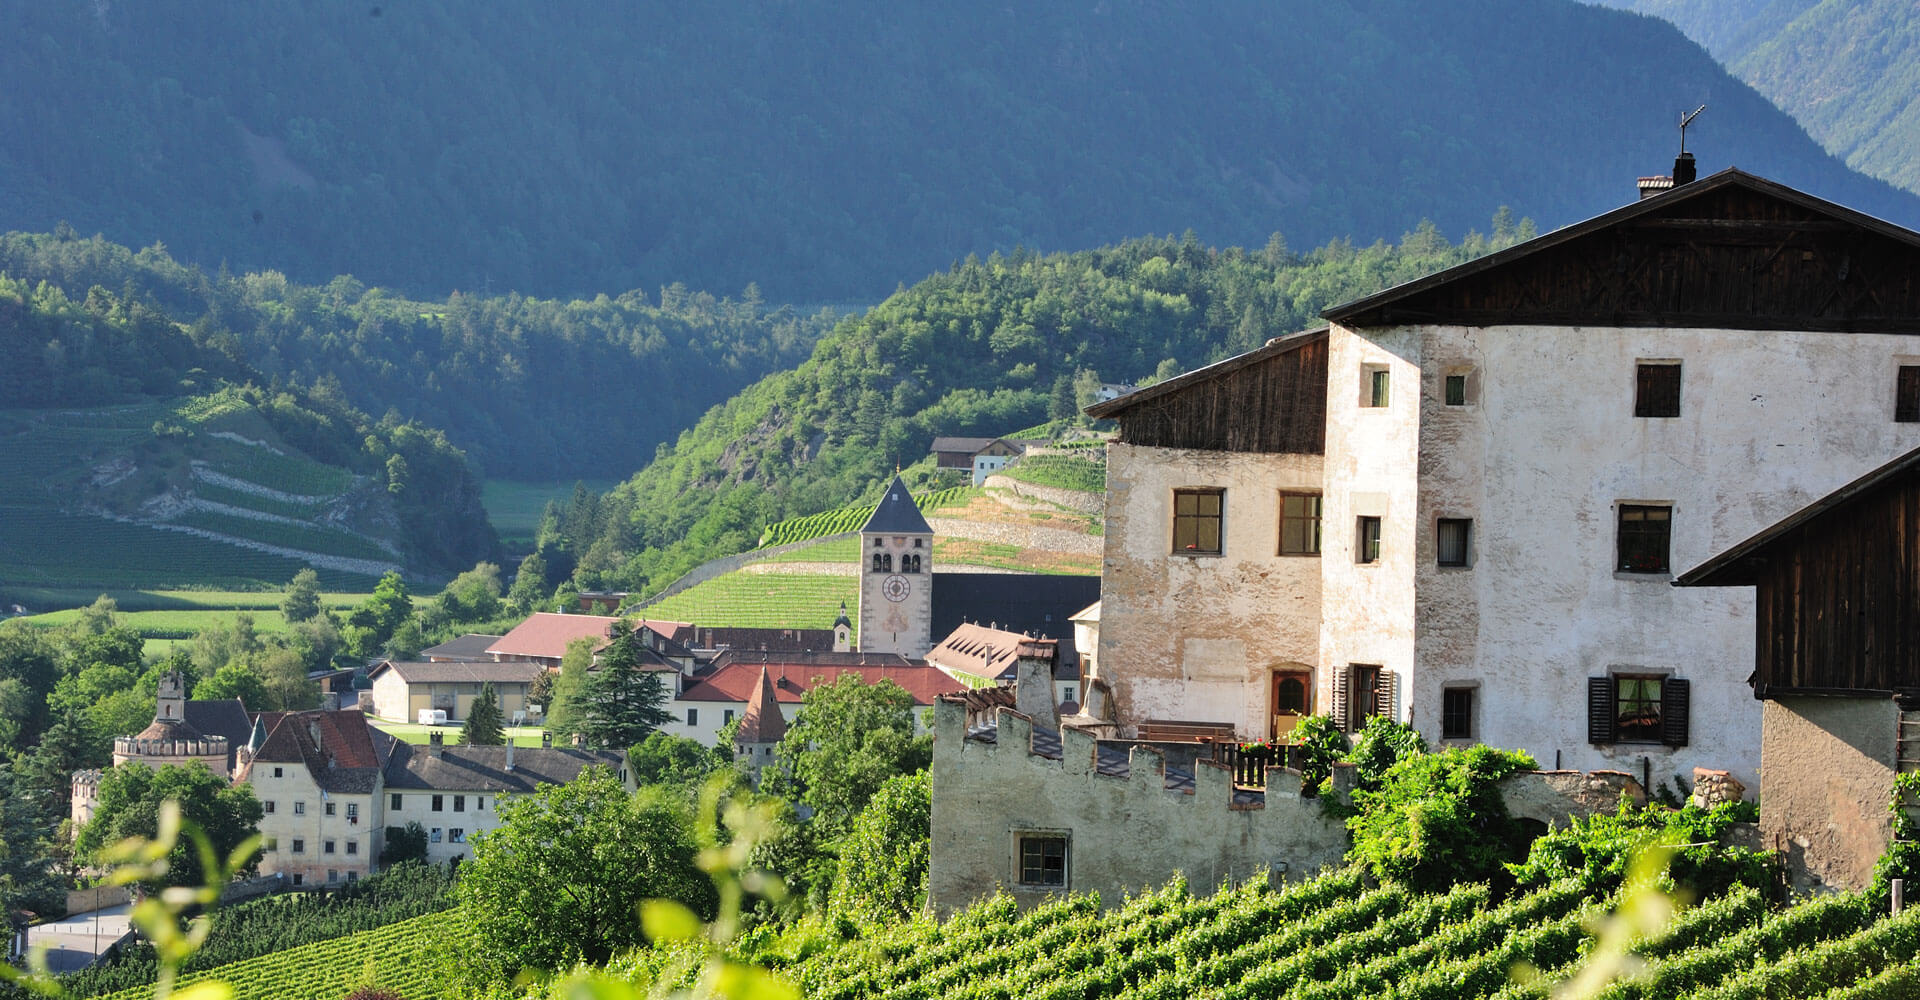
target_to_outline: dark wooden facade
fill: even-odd
[[[1675,580],[1678,586],[1756,586],[1756,667],[1753,682],[1757,698],[1808,694],[1920,698],[1920,451],[1913,452],[1855,482]]]
[[[1412,324],[1604,326],[1912,333],[1920,313],[1920,250],[1912,232],[1731,169],[1474,262],[1329,310],[1325,316],[1350,327]]]
[[[1275,340],[1262,348],[1089,408],[1089,415],[1118,421],[1118,441],[1131,445],[1258,453],[1324,454],[1328,340],[1324,330]]]

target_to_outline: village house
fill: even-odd
[[[466,634],[422,650],[417,654],[420,659],[430,662],[467,662],[493,660],[494,656],[487,651],[504,636]]]
[[[383,826],[396,829],[417,822],[427,833],[427,860],[432,863],[457,862],[471,856],[473,836],[499,827],[499,805],[513,796],[533,793],[542,785],[564,784],[575,779],[589,766],[604,766],[631,790],[636,787],[623,751],[553,747],[548,734],[540,748],[447,745],[441,733],[432,733],[426,746],[395,742],[383,768]]]
[[[487,648],[487,655],[497,661],[518,661],[538,663],[553,670],[559,669],[568,647],[577,640],[588,639],[593,641],[596,654],[610,642],[608,628],[621,618],[611,616],[536,612]],[[643,627],[668,642],[682,644],[692,639],[692,623],[632,619],[635,628]],[[679,652],[679,656],[691,666],[691,652]]]
[[[1920,450],[1916,448],[1714,556],[1674,581],[1677,587],[1755,588],[1752,694],[1761,701],[1760,805],[1762,841],[1785,855],[1797,888],[1855,890],[1867,887],[1892,835],[1888,815],[1896,775],[1920,771]],[[1898,392],[1906,401],[1895,420],[1920,423],[1920,360],[1900,367]]]
[[[419,662],[384,660],[368,671],[372,715],[394,721],[430,720],[440,711],[448,723],[458,724],[466,720],[484,685],[492,684],[503,719],[513,720],[517,713],[539,714],[528,698],[529,687],[548,668],[531,661],[461,661]]]
[[[1298,714],[1329,713],[1350,730],[1375,713],[1412,724],[1435,744],[1482,742],[1528,750],[1546,765],[1624,769],[1656,784],[1704,767],[1725,769],[1750,788],[1760,761],[1760,712],[1741,682],[1753,647],[1753,598],[1739,591],[1670,588],[1674,567],[1694,564],[1920,442],[1920,425],[1904,420],[1905,367],[1920,359],[1920,235],[1735,169],[1693,181],[1688,157],[1669,191],[1466,264],[1326,311],[1330,327],[1276,340],[1252,352],[1087,409],[1120,425],[1112,445],[1098,666],[1128,727],[1153,718],[1230,726],[1243,737],[1280,736]]]
[[[1058,647],[1058,641],[976,624],[962,624],[927,653],[926,662],[969,687],[1011,685],[1015,680],[1019,648],[1036,642]],[[1070,712],[1078,710],[1079,686],[1077,669],[1071,666],[1061,667],[1057,658],[1049,656],[1054,664],[1055,703],[1065,706],[1071,704]]]
[[[911,694],[916,713],[916,727],[922,729],[917,713],[931,706],[939,695],[964,691],[965,685],[937,669],[893,654],[833,653],[789,654],[728,650],[710,668],[693,678],[668,707],[675,717],[660,727],[663,732],[715,746],[721,728],[746,712],[762,673],[769,676],[777,705],[787,722],[795,717],[806,692],[818,684],[831,684],[852,676],[867,684],[891,681]]]
[[[280,874],[293,886],[332,885],[365,877],[377,868],[382,841],[382,826],[378,812],[383,763],[395,740],[367,724],[361,711],[263,712],[256,716],[254,733],[232,780],[251,785],[264,811],[258,828],[263,840],[259,869],[262,875]]]

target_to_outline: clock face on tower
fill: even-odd
[[[887,600],[897,603],[903,601],[910,595],[911,585],[907,579],[900,575],[891,575],[883,582],[881,590],[883,595]]]

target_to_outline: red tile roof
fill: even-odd
[[[594,648],[598,650],[608,644],[607,629],[618,618],[609,616],[562,614],[537,612],[491,645],[486,652],[496,657],[533,657],[561,659],[569,643],[581,638],[593,638],[598,640]],[[683,643],[690,639],[694,626],[690,623],[637,619],[633,624],[648,628],[667,639]]]
[[[784,736],[788,728],[784,715],[777,706],[777,692],[764,665],[734,738],[734,743],[776,743]]]
[[[816,683],[833,683],[850,674],[869,684],[888,679],[907,690],[917,705],[931,705],[938,696],[966,691],[966,686],[936,668],[920,665],[894,666],[836,666],[771,662],[767,663],[731,663],[717,668],[688,687],[676,700],[687,702],[746,702],[752,694],[763,669],[768,673],[776,700],[783,703],[799,703],[806,691]]]
[[[306,766],[320,787],[329,791],[366,793],[372,791],[384,762],[375,744],[374,734],[359,709],[329,711],[263,712],[258,716],[268,735],[248,769],[262,763],[299,764]]]

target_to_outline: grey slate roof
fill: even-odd
[[[420,651],[419,656],[425,659],[481,661],[492,659],[487,649],[504,636],[466,634]]]
[[[872,515],[860,531],[867,533],[906,534],[932,534],[932,530],[918,508],[900,477],[896,475]]]
[[[368,676],[376,677],[390,670],[408,683],[455,683],[459,682],[530,683],[547,669],[541,664],[529,661],[471,661],[415,662],[388,660],[375,666]]]
[[[542,784],[563,784],[576,778],[588,765],[605,765],[618,774],[624,766],[625,755],[618,751],[565,748],[514,748],[514,770],[506,770],[506,746],[446,746],[439,757],[434,757],[429,746],[397,743],[390,754],[384,773],[386,787],[391,790],[422,790],[452,792],[530,793]]]
[[[186,722],[205,735],[226,737],[228,747],[228,773],[232,772],[238,751],[247,745],[252,734],[253,724],[243,703],[237,699],[186,701],[183,712]]]

